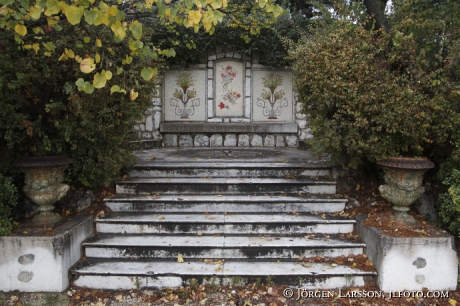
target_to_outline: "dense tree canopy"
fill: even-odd
[[[229,27],[240,27],[253,34],[258,33],[263,27],[272,23],[283,13],[283,9],[271,0],[246,1],[242,0],[156,0],[134,1],[110,0],[103,1],[91,0],[64,1],[54,0],[0,0],[0,30],[9,31],[21,48],[30,49],[47,57],[57,56],[60,61],[76,61],[83,73],[92,75],[92,81],[85,78],[79,78],[76,83],[78,89],[90,94],[96,89],[105,87],[107,83],[111,83],[111,93],[129,91],[131,99],[135,99],[138,93],[133,89],[111,81],[114,74],[121,74],[126,66],[132,63],[135,56],[147,63],[140,71],[140,76],[146,80],[154,78],[158,71],[156,64],[162,56],[175,56],[175,48],[161,49],[151,37],[159,26],[173,35],[177,32],[177,25],[192,29],[196,32],[202,29],[210,34],[214,33],[216,25],[223,22]],[[82,44],[91,44],[93,48],[86,53],[78,53],[73,46]],[[68,36],[69,27],[74,35]]]

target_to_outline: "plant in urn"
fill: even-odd
[[[44,157],[25,157],[18,159],[15,163],[25,174],[25,185],[23,189],[24,193],[35,203],[39,206],[38,209],[39,213],[32,220],[33,225],[46,225],[53,224],[61,220],[61,216],[53,211],[55,203],[65,195],[69,189],[69,185],[62,183],[64,179],[64,171],[68,165],[72,163],[71,159],[65,156],[48,156]]]
[[[413,217],[407,214],[410,205],[414,203],[425,191],[425,188],[420,185],[422,185],[423,175],[427,170],[433,168],[434,164],[426,158],[391,157],[377,163],[380,167],[381,165],[385,173],[385,185],[379,186],[379,190],[382,196],[393,204],[393,216],[395,221],[399,221],[413,224],[417,222]]]

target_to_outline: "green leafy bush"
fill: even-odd
[[[397,27],[390,33],[375,31],[365,23],[354,23],[347,19],[325,21],[291,48],[290,55],[294,60],[294,76],[299,99],[303,106],[303,111],[309,115],[309,121],[314,137],[311,141],[312,150],[317,153],[329,152],[335,161],[354,168],[366,161],[374,162],[390,156],[398,156],[406,154],[428,156],[436,161],[443,160],[449,155],[452,148],[449,141],[457,138],[460,119],[457,106],[460,93],[457,89],[458,80],[448,75],[459,60],[447,52],[431,58],[423,45],[414,39],[412,34],[399,31]]]
[[[0,33],[0,40],[3,45],[0,52],[0,107],[0,167],[4,173],[16,171],[11,166],[16,158],[22,156],[68,155],[73,161],[68,170],[67,180],[75,184],[82,184],[91,188],[99,186],[107,181],[111,181],[129,161],[131,150],[128,146],[128,141],[133,137],[132,132],[135,121],[145,114],[151,104],[151,96],[153,83],[144,81],[137,70],[146,64],[136,57],[130,65],[125,65],[124,70],[119,74],[114,73],[112,78],[119,84],[125,84],[127,88],[134,88],[139,94],[136,100],[131,100],[129,95],[118,93],[110,94],[110,88],[97,89],[90,95],[80,92],[74,82],[84,74],[73,64],[74,58],[67,61],[58,61],[57,57],[69,46],[78,54],[93,53],[96,47],[94,43],[83,44],[78,28],[68,27],[56,36],[56,57],[45,57],[32,50],[19,49],[8,33]],[[95,69],[105,69],[111,64],[106,62]],[[114,45],[110,48],[120,48]]]
[[[0,173],[0,236],[9,234],[13,227],[13,221],[11,217],[11,208],[17,204],[18,198],[18,194],[16,186],[13,184],[13,180],[9,177],[5,177]]]
[[[460,171],[456,169],[451,169],[451,173],[450,176],[446,177],[443,183],[448,186],[448,192],[441,194],[437,203],[439,216],[444,226],[451,231],[457,235],[460,235]]]

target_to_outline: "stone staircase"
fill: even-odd
[[[346,200],[335,196],[336,184],[331,178],[331,169],[324,160],[314,160],[307,151],[291,149],[195,149],[180,148],[137,152],[138,160],[129,180],[117,183],[116,196],[105,200],[113,212],[105,218],[96,220],[97,235],[84,242],[86,260],[74,268],[74,285],[98,289],[119,289],[176,287],[188,284],[194,279],[202,283],[229,284],[270,278],[273,282],[308,288],[335,288],[364,285],[364,278],[375,274],[340,265],[333,267],[325,263],[302,264],[298,259],[308,257],[335,257],[352,254],[362,254],[365,245],[346,238],[352,232],[355,221],[330,215],[344,209]],[[180,257],[185,262],[177,262]]]

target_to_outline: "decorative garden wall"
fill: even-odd
[[[159,83],[155,85],[152,105],[144,119],[134,127],[142,141],[162,141],[162,146],[264,146],[268,147],[281,146],[296,147],[299,141],[312,137],[311,131],[307,126],[307,116],[301,113],[301,104],[296,102],[291,71],[277,69],[259,64],[256,57],[243,56],[235,52],[224,52],[218,50],[207,56],[207,63],[187,68],[167,70]]]

